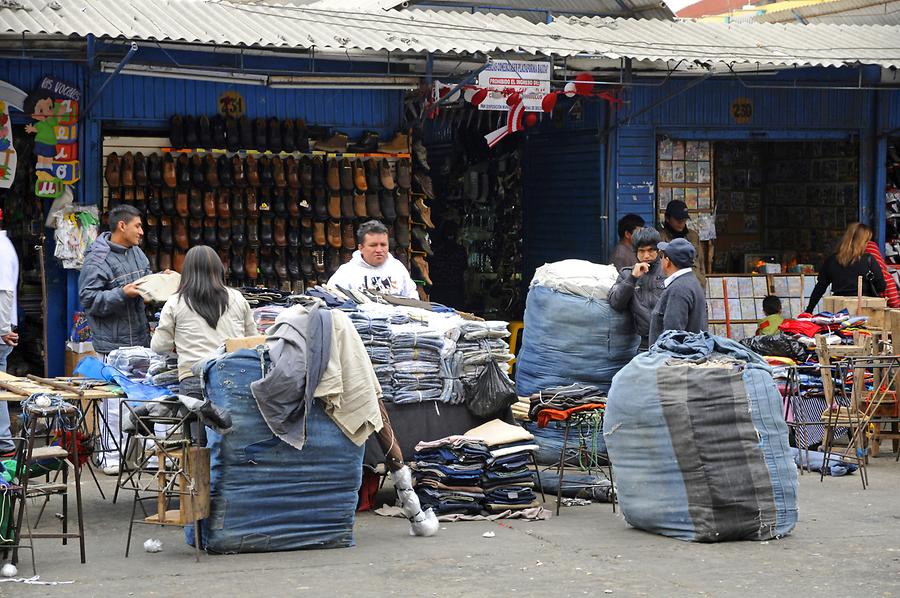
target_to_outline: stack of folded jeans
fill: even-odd
[[[286,308],[279,305],[268,305],[252,309],[252,315],[258,331],[260,334],[264,334],[274,323],[280,313]]]
[[[482,484],[485,494],[485,508],[493,512],[501,512],[507,510],[520,510],[539,506],[540,502],[534,492],[534,473],[529,467],[531,460],[530,454],[539,448],[533,441],[525,440],[490,447],[491,458],[487,462],[487,467],[482,479]]]
[[[441,377],[442,354],[444,350],[445,342],[444,336],[438,331],[424,328],[416,324],[403,324],[392,327],[392,335],[391,352],[393,360],[393,401],[400,404],[427,401],[445,400],[443,391],[444,383]]]
[[[451,436],[436,441],[422,442],[416,444],[412,467],[414,474],[416,491],[424,508],[431,507],[437,515],[453,513],[458,514],[479,514],[483,509],[485,494],[480,484],[485,471],[485,463],[492,456],[483,442],[462,436]]]
[[[459,377],[464,381],[471,384],[475,381],[489,362],[496,361],[503,371],[508,373],[508,362],[514,356],[510,354],[508,343],[504,340],[509,336],[508,323],[504,321],[466,321],[460,327],[456,350],[460,356],[459,371]]]
[[[394,371],[391,347],[391,330],[387,316],[362,313],[357,311],[348,313],[362,340],[374,369],[377,378],[382,388],[383,400],[392,401],[394,393],[394,385],[393,381]]]

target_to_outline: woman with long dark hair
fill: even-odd
[[[858,280],[862,276],[862,295],[872,297],[877,297],[886,290],[886,283],[881,269],[875,259],[866,251],[867,245],[873,236],[872,229],[862,223],[853,223],[848,226],[839,244],[837,251],[826,258],[818,276],[817,282],[811,294],[806,311],[812,313],[827,288],[831,284],[831,294],[835,296],[857,296]]]
[[[227,339],[256,335],[257,331],[249,305],[240,292],[225,285],[225,274],[223,264],[214,250],[207,246],[195,246],[187,252],[179,286],[176,293],[167,300],[162,310],[159,323],[151,340],[151,349],[158,353],[177,351],[180,388],[180,395],[199,396],[200,380],[191,373],[192,366],[208,357]]]

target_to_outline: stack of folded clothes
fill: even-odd
[[[534,491],[534,473],[529,468],[532,452],[539,448],[533,439],[533,435],[519,426],[509,424],[496,419],[466,432],[465,437],[481,439],[489,449],[490,454],[482,480],[486,510],[493,512],[528,509],[540,506],[540,501]]]
[[[251,310],[257,329],[260,334],[264,334],[275,322],[278,316],[285,308],[284,306],[274,305],[268,305],[261,307],[255,308]]]
[[[423,508],[431,507],[436,514],[479,514],[483,510],[485,495],[480,483],[485,470],[485,463],[491,456],[486,445],[479,440],[462,436],[451,436],[438,440],[418,443],[415,448],[412,467],[414,473],[415,487]]]
[[[490,361],[496,361],[503,371],[508,373],[508,362],[513,356],[510,352],[508,343],[504,339],[509,336],[508,323],[504,321],[465,321],[459,328],[459,338],[457,342],[457,352],[460,357],[459,370],[460,378],[465,382],[471,384],[475,381]]]
[[[573,413],[584,411],[604,408],[606,403],[606,396],[597,387],[581,384],[573,384],[569,385],[553,387],[530,395],[530,418],[538,423],[539,427],[544,427],[551,421],[564,421]]]
[[[425,328],[418,324],[411,323],[392,326],[392,335],[391,350],[393,361],[393,402],[401,404],[408,403],[445,400],[443,391],[444,382],[441,376],[442,354],[445,344],[445,338],[439,331]]]
[[[393,376],[394,370],[391,348],[391,330],[388,320],[388,316],[372,314],[355,311],[348,314],[361,338],[368,354],[378,380],[382,388],[383,400],[388,401],[393,400],[394,390]]]

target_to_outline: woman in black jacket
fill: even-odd
[[[862,277],[862,292],[864,296],[877,297],[885,290],[886,284],[881,269],[873,257],[866,252],[866,246],[873,236],[871,228],[861,223],[852,223],[848,227],[841,240],[836,253],[828,255],[818,275],[817,283],[812,291],[806,311],[811,313],[824,294],[828,286],[831,285],[831,294],[837,296],[857,296],[858,277]]]

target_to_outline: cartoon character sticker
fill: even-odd
[[[9,114],[9,108],[6,102],[0,100],[0,188],[10,188],[14,181],[17,163],[17,155],[13,143],[12,129]]]
[[[59,124],[59,116],[56,109],[56,104],[50,92],[43,89],[38,89],[31,94],[26,101],[25,110],[36,122],[25,126],[26,133],[35,134],[34,152],[37,158],[36,173],[38,180],[47,181],[56,178],[53,174],[53,162],[57,154],[57,140],[56,129]]]

